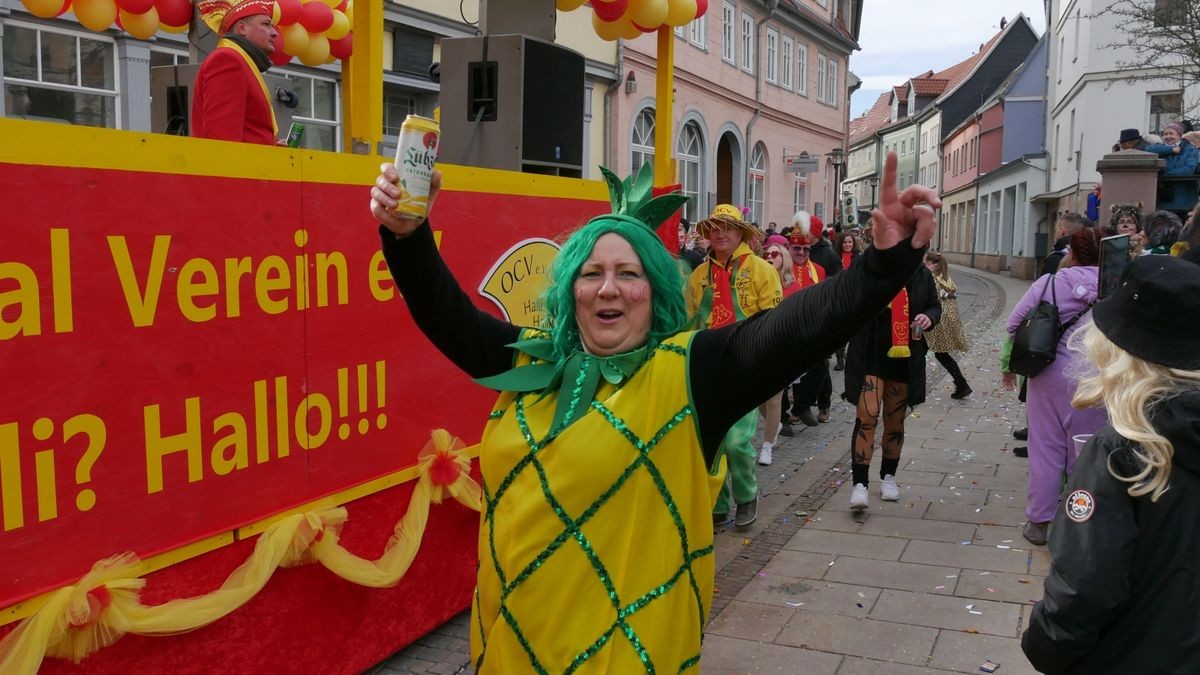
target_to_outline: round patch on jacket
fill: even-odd
[[[1065,504],[1066,514],[1070,520],[1076,523],[1083,523],[1090,519],[1094,513],[1095,509],[1095,503],[1093,495],[1086,490],[1079,489],[1072,492],[1068,497]]]

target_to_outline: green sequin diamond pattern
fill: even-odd
[[[540,441],[535,439],[525,419],[524,394],[517,396],[514,405],[517,422],[529,451],[503,479],[493,495],[485,480],[483,489],[489,553],[493,567],[502,589],[499,613],[516,636],[529,658],[531,667],[538,673],[548,673],[507,604],[508,597],[534,574],[551,555],[565,545],[578,546],[590,564],[600,584],[604,587],[617,618],[576,656],[564,672],[574,672],[618,635],[628,641],[649,673],[659,672],[639,636],[627,620],[658,598],[664,596],[682,580],[691,588],[697,608],[702,606],[701,594],[692,566],[693,562],[713,552],[712,544],[694,551],[690,550],[686,528],[676,503],[661,473],[651,457],[651,453],[667,434],[694,414],[689,404],[670,417],[649,440],[640,438],[617,416],[600,401],[591,401],[590,408],[605,419],[611,427],[633,447],[637,454],[613,483],[576,518],[570,516],[553,493],[538,454],[554,438],[549,434]],[[606,568],[581,529],[623,486],[638,469],[648,472],[675,526],[683,562],[678,568],[654,588],[637,598],[621,598]],[[494,544],[495,527],[494,516],[496,507],[518,476],[525,470],[535,471],[546,502],[562,523],[564,529],[530,563],[509,580],[502,568]],[[666,351],[683,357],[687,351],[675,345],[660,345],[653,355]],[[694,654],[676,667],[681,672],[698,664],[700,654]],[[475,668],[480,669],[485,658],[487,645],[485,641]],[[694,618],[703,636],[704,617],[698,612]]]

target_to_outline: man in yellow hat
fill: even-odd
[[[782,288],[778,273],[770,263],[754,254],[747,242],[763,235],[757,228],[743,220],[740,210],[729,204],[716,205],[710,217],[696,225],[698,233],[710,241],[710,254],[690,275],[687,290],[688,310],[699,328],[715,328],[730,324],[776,306],[782,301]],[[758,411],[754,410],[734,425],[726,436],[721,448],[727,458],[732,485],[733,500],[736,505],[735,524],[740,528],[748,527],[756,519],[758,494],[755,466],[757,455],[751,443],[757,426]],[[722,491],[714,511],[714,522],[724,523],[728,518],[731,508],[727,491]],[[767,435],[772,437],[777,430],[767,429]]]
[[[268,89],[262,75],[271,65],[270,55],[274,52],[278,35],[273,22],[274,0],[200,0],[198,7],[202,18],[221,38],[216,49],[207,56],[197,76],[190,124],[192,136],[272,145],[283,144],[278,138],[278,129]]]

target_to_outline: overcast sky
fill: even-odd
[[[1041,36],[1046,26],[1043,0],[926,0],[916,3],[905,0],[865,0],[860,38],[861,50],[850,56],[850,69],[863,81],[863,85],[851,98],[851,118],[857,117],[867,110],[883,91],[927,70],[938,71],[963,60],[978,51],[979,46],[998,31],[1001,17],[1013,20],[1020,12],[1029,18],[1036,33]]]

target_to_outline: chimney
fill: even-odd
[[[1006,17],[1002,17],[999,25],[1001,30],[1002,30],[1006,27],[1007,23]]]

